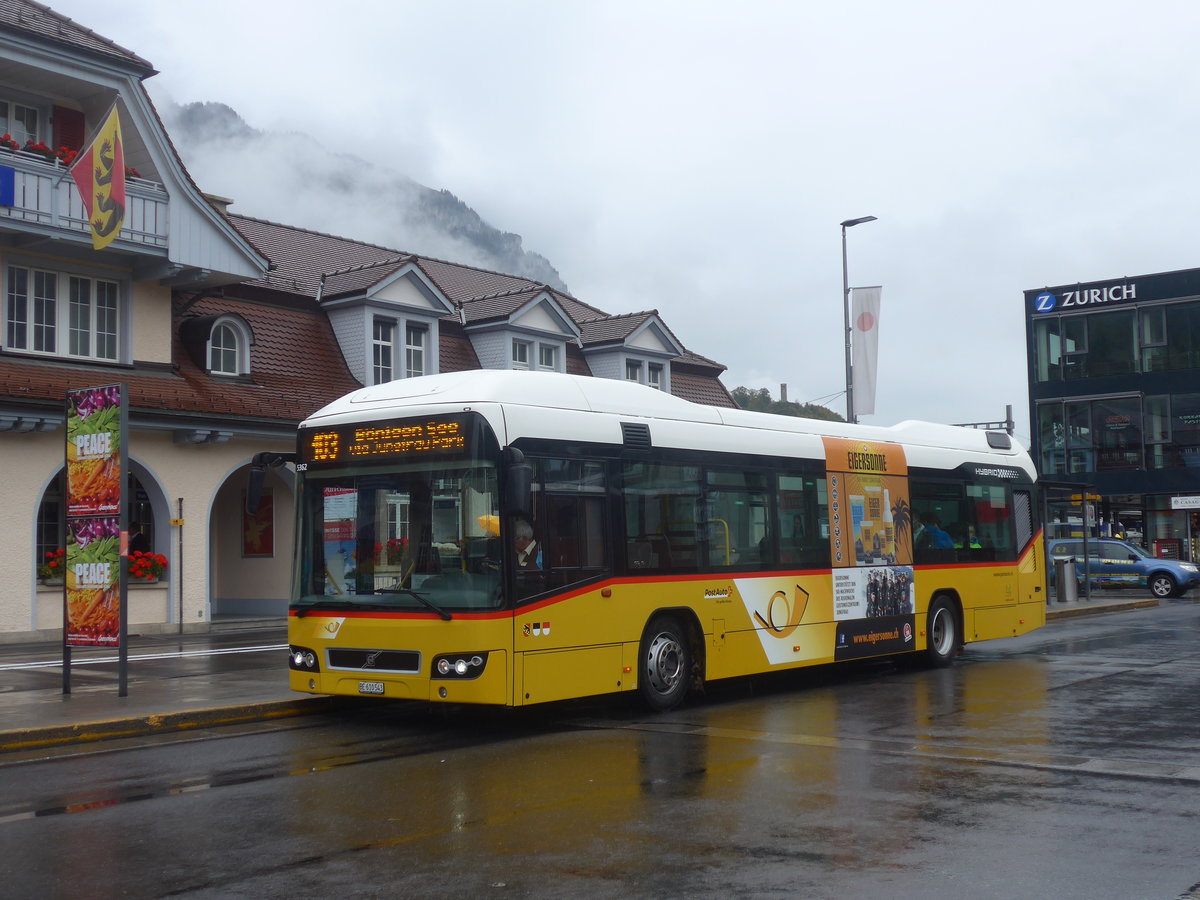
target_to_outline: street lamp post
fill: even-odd
[[[860,224],[877,220],[873,215],[841,221],[843,284],[845,343],[846,395],[847,422],[854,424],[857,420],[854,408],[852,370],[851,343],[852,334],[850,318],[850,290],[848,282],[847,246],[846,233],[847,228]]]

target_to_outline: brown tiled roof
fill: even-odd
[[[439,321],[439,363],[441,372],[451,372],[475,370],[482,367],[473,346],[460,323],[451,317]]]
[[[422,258],[419,265],[443,294],[456,302],[532,289],[549,289],[524,278],[451,263],[436,259]]]
[[[0,394],[7,402],[53,414],[61,410],[66,389],[121,382],[128,383],[131,410],[145,415],[161,412],[216,416],[228,421],[251,420],[295,424],[328,402],[361,386],[348,372],[325,314],[317,310],[297,310],[220,298],[206,298],[189,307],[188,315],[210,315],[233,311],[244,318],[253,330],[256,342],[251,349],[251,375],[249,381],[209,376],[188,357],[176,332],[173,342],[174,368],[145,365],[129,367],[72,364],[0,354]]]
[[[680,370],[673,363],[670,377],[671,393],[675,396],[698,403],[718,407],[737,408],[736,404],[720,382],[715,377],[688,373]]]
[[[638,328],[651,318],[657,315],[657,310],[593,318],[579,323],[584,343],[589,344],[620,342],[625,340]]]
[[[574,375],[589,376],[593,374],[581,348],[575,342],[571,341],[566,344],[566,373]]]
[[[0,0],[0,28],[23,33],[44,40],[64,45],[73,51],[102,56],[119,61],[138,69],[142,78],[155,74],[153,66],[146,60],[106,38],[43,5],[32,0]]]
[[[394,250],[379,246],[229,213],[227,217],[231,224],[271,261],[273,268],[262,278],[246,283],[308,297],[315,297],[320,283],[320,276],[350,268],[394,260],[403,255]],[[364,270],[371,278],[370,284],[386,275],[387,267],[383,266],[377,269]]]
[[[708,358],[689,350],[685,350],[673,363],[673,365],[685,364],[691,366],[701,369],[713,370],[714,376],[724,371],[727,367]]]
[[[566,293],[521,277],[397,251],[393,249],[229,213],[229,222],[273,263],[274,268],[264,278],[247,284],[310,299],[317,295],[322,274],[326,275],[322,298],[365,290],[406,264],[416,265],[445,297],[460,308],[468,325],[507,317],[541,292],[549,293],[581,330],[585,345],[622,341],[651,317],[658,317],[658,322],[680,347],[684,347],[655,310],[613,316]],[[672,363],[672,371],[683,365],[680,390],[713,397],[714,405],[733,406],[733,401],[717,379],[725,366],[685,349]],[[478,360],[456,317],[442,318],[440,327],[450,335],[439,344],[442,372],[480,367]],[[588,363],[577,347],[568,347],[567,371],[590,376]],[[715,382],[711,389],[698,386],[706,379]]]
[[[490,320],[507,318],[544,291],[538,288],[511,293],[462,301],[461,308],[468,324],[476,324]]]

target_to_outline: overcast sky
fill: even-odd
[[[257,129],[305,133],[460,197],[495,227],[522,235],[527,249],[546,255],[578,298],[613,313],[656,308],[686,347],[726,365],[725,386],[765,387],[845,413],[840,221],[871,214],[879,220],[849,230],[850,284],[883,286],[876,414],[861,421],[883,425],[914,417],[952,423],[1000,419],[1011,402],[1023,441],[1029,434],[1022,298],[1023,289],[1200,266],[1193,219],[1199,206],[1200,67],[1195,62],[1200,3],[1013,0],[1004,4],[888,0],[839,3],[580,0],[361,0],[345,5],[295,0],[47,0],[49,6],[147,59],[161,72],[146,83],[157,104],[223,101]],[[196,175],[203,190],[235,198],[235,212],[319,228],[288,213],[287,196],[255,196],[255,182],[218,167]],[[363,238],[339,218],[337,233]]]

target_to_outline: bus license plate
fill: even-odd
[[[366,694],[383,695],[385,692],[384,682],[376,682],[360,681],[358,688],[359,694]]]

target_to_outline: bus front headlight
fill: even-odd
[[[308,672],[320,672],[316,654],[310,649],[294,645],[289,647],[289,668],[299,671]]]
[[[432,666],[432,677],[436,678],[459,679],[471,679],[479,677],[485,668],[487,660],[487,652],[479,653],[445,654],[434,658]]]

